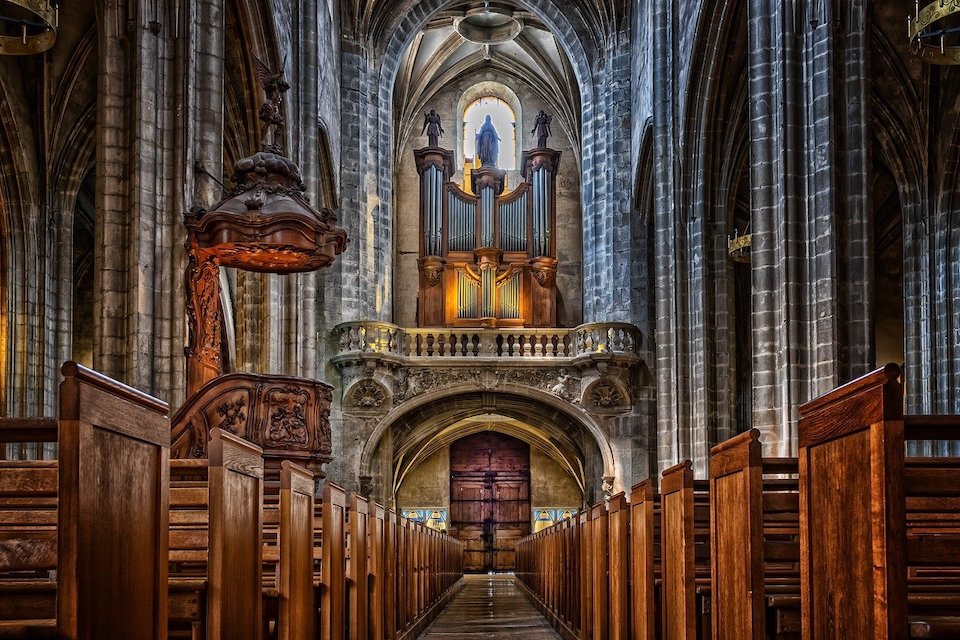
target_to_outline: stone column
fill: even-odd
[[[802,397],[799,387],[802,379],[801,356],[807,356],[802,310],[807,292],[802,281],[803,236],[805,213],[801,191],[803,128],[800,119],[802,69],[798,62],[797,38],[792,9],[784,2],[771,3],[765,0],[751,0],[748,6],[748,67],[750,103],[752,251],[754,394],[753,425],[761,431],[766,453],[787,455],[792,452],[796,434],[794,413]]]
[[[176,13],[163,1],[150,6],[104,1],[98,13],[99,61],[97,137],[97,170],[98,246],[111,249],[97,253],[95,316],[97,325],[95,367],[140,389],[167,398],[171,396],[172,358],[182,359],[182,350],[168,350],[177,324],[171,303],[173,287],[179,288],[181,280],[173,275],[171,234],[179,216],[179,199],[174,196],[173,150],[177,137],[176,102],[178,95],[174,81],[174,37],[180,26],[171,22]]]

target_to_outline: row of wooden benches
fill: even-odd
[[[265,496],[262,452],[258,447],[227,432],[213,430],[208,460],[169,460],[170,430],[166,404],[69,362],[64,367],[59,420],[0,420],[0,442],[58,442],[57,461],[0,461],[0,638],[138,639],[178,637],[214,640],[281,639],[387,639],[416,637],[455,591],[462,575],[462,543],[399,516],[394,512],[326,482],[321,501],[315,501],[315,479],[307,469],[283,462],[278,493]]]
[[[517,576],[535,602],[565,637],[587,639],[672,639],[855,638],[960,637],[960,459],[907,457],[907,441],[960,440],[960,417],[903,417],[899,369],[890,365],[800,407],[799,458],[763,458],[759,432],[753,429],[713,448],[708,481],[695,481],[689,461],[663,471],[658,490],[651,479],[632,487],[629,503],[623,493],[551,528],[522,540],[517,546]]]

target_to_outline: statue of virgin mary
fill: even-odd
[[[500,138],[496,129],[492,122],[491,116],[487,115],[484,122],[476,136],[476,150],[482,166],[497,166]]]

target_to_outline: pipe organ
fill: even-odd
[[[455,172],[452,151],[437,147],[427,147],[414,151],[421,183],[418,323],[423,326],[480,327],[551,327],[556,325],[557,292],[556,287],[556,174],[561,153],[545,147],[524,152],[521,168],[524,181],[512,191],[504,194],[505,172],[492,166],[471,170],[471,194],[452,181]]]

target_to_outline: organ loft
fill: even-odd
[[[0,637],[69,639],[406,640],[458,637],[671,640],[960,638],[960,275],[960,1],[864,2],[548,0],[197,0],[0,0]]]

